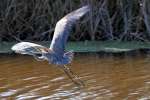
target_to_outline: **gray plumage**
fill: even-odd
[[[34,43],[26,42],[22,42],[17,44],[12,47],[12,50],[16,52],[16,53],[32,55],[33,56],[38,60],[48,60],[49,62],[50,63],[60,65],[64,65],[70,63],[72,59],[73,55],[73,53],[69,51],[70,52],[65,52],[65,47],[68,37],[73,25],[75,24],[77,20],[78,20],[89,11],[90,11],[90,7],[88,6],[83,6],[83,7],[76,10],[68,14],[60,20],[57,23],[55,29],[53,38],[51,43],[50,48],[47,48],[43,46]]]
[[[57,22],[55,29],[54,35],[52,41],[52,42],[50,46],[50,50],[51,49],[56,52],[62,54],[64,53],[65,45],[67,41],[67,39],[71,30],[71,29],[73,25],[78,20],[86,13],[90,10],[90,7],[89,6],[85,6],[81,8],[70,13]]]

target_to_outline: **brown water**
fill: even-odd
[[[140,55],[135,57],[127,56],[121,57],[117,57],[109,56],[103,57],[93,54],[90,55],[77,55],[72,63],[71,67],[73,71],[77,73],[87,86],[80,88],[71,82],[71,81],[60,69],[53,65],[50,65],[46,62],[39,62],[35,60],[29,56],[1,56],[0,59],[0,100],[63,100],[61,99],[68,100],[150,100],[150,56],[142,56]]]

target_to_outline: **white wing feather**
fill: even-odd
[[[42,49],[43,50],[47,47],[44,47],[44,46],[33,43],[27,42],[22,42],[15,44],[11,49],[17,53],[24,54],[32,55],[37,54],[41,54],[42,53]]]

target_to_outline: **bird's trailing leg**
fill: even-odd
[[[68,77],[72,80],[72,82],[79,86],[85,86],[84,82],[81,80],[80,79],[77,74],[74,73],[70,68],[65,65],[62,66],[64,67],[62,67],[64,72],[65,72]]]

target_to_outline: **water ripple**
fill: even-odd
[[[96,57],[90,57],[84,56],[76,58],[71,67],[73,71],[77,73],[80,79],[84,81],[86,87],[78,87],[77,85],[73,84],[71,80],[63,73],[58,69],[52,65],[50,65],[46,62],[36,62],[32,57],[24,56],[18,56],[14,57],[4,57],[0,59],[0,67],[1,71],[0,76],[0,98],[4,98],[4,100],[8,100],[13,97],[16,100],[27,100],[25,99],[34,100],[56,100],[60,99],[69,100],[82,100],[84,99],[95,100],[95,99],[100,100],[146,100],[150,99],[150,69],[150,65],[149,58],[142,57],[140,58],[132,58],[126,57],[121,59],[113,57],[102,57],[104,58]]]

